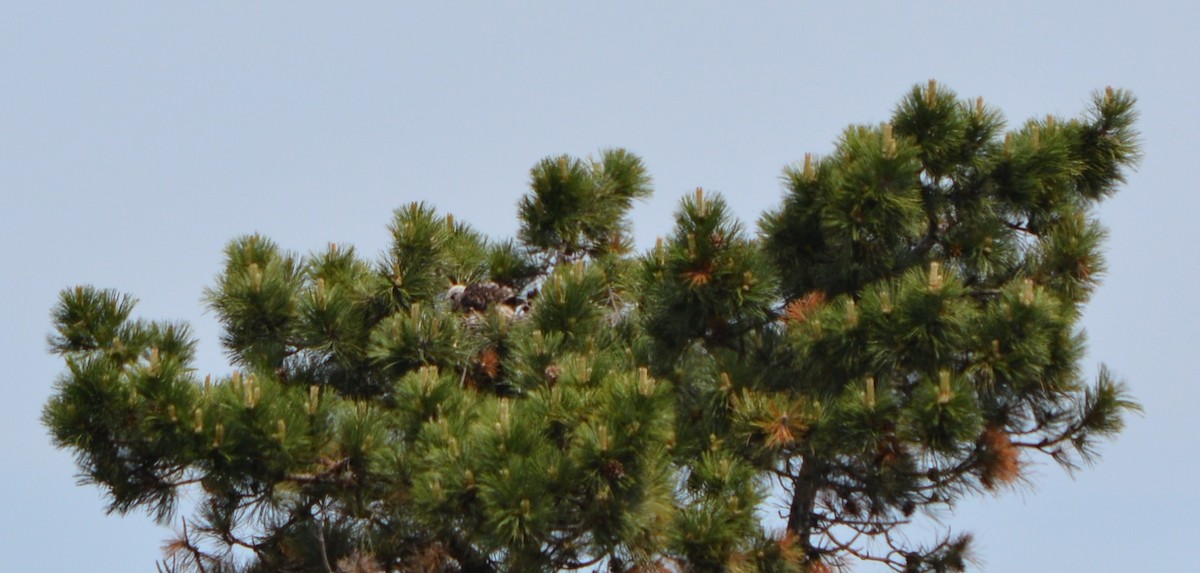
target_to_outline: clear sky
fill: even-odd
[[[973,529],[984,571],[1192,571],[1200,503],[1194,481],[1200,462],[1197,368],[1199,201],[1193,169],[1200,161],[1200,43],[1195,36],[1200,4],[1168,1],[846,2],[610,2],[568,7],[566,2],[83,2],[0,2],[0,354],[5,365],[0,406],[0,557],[8,571],[153,572],[161,541],[171,534],[142,515],[105,516],[98,489],[76,486],[71,455],[54,449],[38,417],[62,364],[46,353],[47,315],[60,289],[83,282],[118,289],[140,297],[139,316],[190,321],[200,338],[200,370],[226,373],[214,317],[202,308],[201,294],[219,269],[222,247],[232,236],[258,231],[295,251],[308,252],[331,241],[352,243],[369,256],[383,249],[391,209],[424,199],[496,238],[515,232],[515,207],[535,160],[554,153],[586,154],[617,145],[641,154],[655,178],[656,197],[635,207],[636,238],[644,248],[667,231],[677,199],[697,186],[723,193],[748,225],[781,199],[780,169],[810,152],[825,153],[846,124],[881,122],[910,86],[935,78],[965,97],[982,96],[1017,124],[1031,116],[1080,113],[1092,92],[1112,84],[1139,96],[1145,160],[1124,191],[1100,210],[1110,230],[1108,277],[1086,312],[1090,372],[1103,361],[1130,384],[1147,411],[1105,448],[1101,464],[1070,477],[1053,465],[1034,465],[1037,487],[961,504],[945,521],[957,530]]]

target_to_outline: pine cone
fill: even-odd
[[[618,460],[613,459],[605,462],[601,468],[601,473],[607,478],[611,480],[618,480],[622,478],[626,475],[624,465]]]

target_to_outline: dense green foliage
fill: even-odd
[[[650,195],[650,178],[640,158],[620,149],[593,158],[549,157],[531,169],[531,191],[519,203],[519,239],[496,242],[422,203],[396,210],[388,252],[372,263],[345,245],[300,257],[257,235],[235,238],[206,302],[219,318],[234,372],[214,379],[197,373],[187,326],[134,319],[131,297],[86,285],[66,290],[54,312],[50,346],[68,366],[43,414],[58,446],[74,451],[85,478],[103,488],[116,512],[146,509],[165,522],[174,519],[182,488],[199,498],[193,515],[187,515],[160,568],[205,571],[547,571],[602,567],[615,571],[824,571],[859,560],[880,561],[899,571],[960,571],[968,560],[968,536],[907,544],[903,525],[969,494],[1019,483],[1023,466],[1039,451],[1068,466],[1093,458],[1096,441],[1120,431],[1122,414],[1138,408],[1104,369],[1093,385],[1082,381],[1080,311],[1104,270],[1094,204],[1116,191],[1138,156],[1131,94],[1107,89],[1080,119],[1044,118],[1008,132],[998,111],[930,83],[905,96],[888,124],[848,128],[832,153],[786,169],[783,203],[763,216],[756,233],[736,221],[722,197],[699,190],[682,200],[671,231],[644,255],[632,254],[627,214],[635,200]],[[787,521],[774,526],[762,516],[781,510]]]

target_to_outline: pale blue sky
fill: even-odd
[[[226,372],[214,321],[198,300],[218,269],[225,241],[254,230],[303,253],[332,241],[352,243],[369,256],[382,250],[392,208],[425,199],[497,238],[515,232],[515,206],[533,162],[551,153],[585,154],[618,145],[642,155],[655,178],[656,196],[635,209],[636,236],[643,247],[667,230],[676,200],[697,186],[723,193],[748,225],[781,198],[780,169],[810,152],[826,153],[844,125],[882,121],[909,86],[934,78],[966,97],[982,96],[1016,124],[1033,115],[1079,113],[1093,91],[1111,85],[1130,89],[1139,97],[1146,159],[1125,190],[1101,209],[1110,231],[1108,277],[1084,317],[1090,337],[1089,370],[1103,361],[1129,382],[1146,409],[1105,452],[1101,463],[1070,478],[1055,466],[1038,465],[1037,488],[964,504],[946,523],[975,531],[985,571],[1190,571],[1200,505],[1193,482],[1200,466],[1196,432],[1200,394],[1193,363],[1198,331],[1198,201],[1193,169],[1200,159],[1200,48],[1195,33],[1200,4],[1181,2],[793,2],[787,3],[641,2],[569,7],[557,3],[456,3],[350,2],[0,2],[0,347],[7,370],[0,402],[0,559],[10,571],[150,572],[169,533],[140,515],[106,517],[97,488],[75,486],[71,455],[53,449],[37,418],[62,365],[45,351],[49,311],[59,289],[82,282],[125,290],[140,298],[139,316],[188,320],[200,335],[200,369]]]

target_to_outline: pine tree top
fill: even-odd
[[[161,567],[205,571],[545,571],[605,567],[614,571],[823,571],[860,561],[879,561],[898,571],[959,571],[969,562],[969,535],[909,544],[901,533],[910,522],[970,494],[1013,487],[1027,479],[1023,469],[1041,453],[1068,467],[1094,459],[1096,441],[1116,434],[1135,404],[1105,368],[1091,385],[1082,380],[1083,337],[1078,317],[1104,271],[1102,229],[1093,206],[1118,190],[1139,156],[1132,94],[1107,88],[1078,119],[1046,117],[1007,131],[1001,114],[980,99],[964,100],[932,81],[906,94],[887,123],[849,127],[830,152],[785,168],[783,200],[751,229],[734,218],[721,195],[698,189],[680,202],[673,229],[650,251],[633,253],[628,211],[652,189],[643,160],[624,149],[603,150],[594,158],[549,157],[533,166],[516,239],[495,241],[421,202],[399,208],[390,223],[391,246],[375,261],[344,245],[301,256],[257,235],[235,238],[206,302],[219,318],[233,373],[212,377],[193,367],[195,341],[185,325],[135,319],[133,297],[85,285],[61,293],[49,342],[67,365],[42,416],[59,446],[74,450],[85,479],[102,487],[116,512],[146,509],[162,521],[175,520],[181,490],[198,496],[194,514],[185,517]],[[759,517],[781,508],[787,523],[776,531]]]

